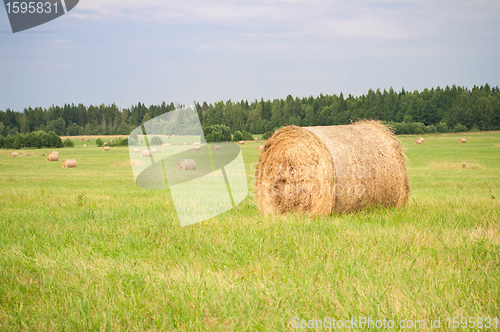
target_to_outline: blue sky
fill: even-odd
[[[147,105],[159,104],[163,101],[189,104],[195,101],[246,100],[284,98],[289,94],[300,97],[323,94],[364,94],[371,88],[416,90],[455,84],[468,87],[485,84],[500,85],[500,1],[420,1],[332,1],[266,0],[242,1],[80,0],[78,6],[62,17],[24,32],[12,34],[5,10],[0,9],[0,109],[10,108],[19,111],[26,107],[60,105],[65,103],[102,104],[116,103],[120,107],[128,107],[140,101]]]

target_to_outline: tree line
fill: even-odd
[[[477,131],[500,130],[500,89],[487,84],[470,89],[454,85],[450,87],[409,91],[379,90],[370,90],[362,96],[326,94],[301,98],[288,95],[285,99],[242,101],[222,101],[211,104],[194,102],[203,128],[219,125],[224,125],[230,128],[231,133],[269,134],[277,128],[287,125],[310,126],[343,125],[363,119],[372,119],[387,122],[397,134],[418,134],[428,132]],[[10,109],[0,110],[0,136],[6,136],[18,133],[25,134],[36,131],[54,132],[60,135],[127,135],[139,125],[157,116],[176,109],[175,103],[147,106],[141,102],[128,108],[120,109],[116,104],[95,106],[68,104],[61,106],[26,108],[21,113]]]

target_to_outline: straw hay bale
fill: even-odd
[[[162,146],[170,146],[170,143],[163,143]]]
[[[418,138],[415,142],[415,144],[422,144],[422,141],[419,139]]]
[[[88,142],[91,140],[87,139],[85,140]]]
[[[176,169],[179,170],[196,170],[196,162],[192,159],[181,159],[177,162],[176,167]]]
[[[304,212],[310,215],[328,215],[334,212],[345,213],[372,206],[401,206],[407,202],[410,190],[406,168],[406,158],[401,144],[389,129],[377,121],[363,121],[351,125],[320,127],[305,127],[287,126],[277,131],[268,139],[264,149],[261,153],[255,175],[255,190],[257,205],[262,212],[276,214],[291,212]]]
[[[245,141],[238,141],[239,146],[240,145],[244,145],[245,143]]]
[[[157,150],[155,148],[151,148],[150,151],[153,153],[157,153]]]
[[[104,148],[103,146],[103,151],[108,151],[111,149],[109,147],[105,146]]]
[[[459,141],[459,143],[466,143],[466,139],[464,138],[460,138]]]
[[[424,142],[424,138],[419,138],[420,141]]]
[[[213,145],[212,148],[214,150],[219,150],[220,148],[220,146],[218,145]]]
[[[193,144],[193,146],[197,145],[201,145],[200,142],[193,142],[192,146]]]
[[[84,144],[84,147],[87,147],[88,145],[89,144]]]
[[[65,159],[62,164],[62,168],[72,168],[77,167],[77,163],[75,159]]]
[[[142,150],[141,153],[141,157],[151,157],[152,155],[152,151],[150,150]]]
[[[190,135],[187,135],[187,137],[190,137]]]
[[[166,139],[170,139],[170,137],[168,136],[166,136]]]
[[[188,142],[184,142],[184,145],[188,145]]]
[[[46,158],[47,161],[58,161],[59,159],[59,155],[54,153],[51,153],[47,155]]]
[[[258,145],[257,150],[263,150],[264,148],[264,146],[262,145],[260,146],[259,147]]]
[[[193,150],[197,151],[201,150],[201,146],[199,145],[194,145],[193,148]]]
[[[51,154],[55,154],[59,155],[59,152],[57,151],[51,151],[50,155]]]
[[[132,153],[138,153],[141,151],[137,148],[133,148]]]
[[[116,142],[114,140],[110,140],[111,144],[112,143]]]
[[[10,155],[10,157],[17,157],[18,156],[18,152],[11,152]]]
[[[103,145],[107,145],[107,142],[104,142]]]
[[[85,140],[83,139],[85,138],[80,138],[81,141]]]

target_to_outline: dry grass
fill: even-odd
[[[399,206],[406,204],[409,193],[409,186],[404,153],[401,145],[392,132],[379,122],[373,121],[365,121],[345,126],[315,127],[302,128],[294,126],[285,127],[279,130],[268,140],[261,153],[256,171],[255,187],[257,204],[262,212],[275,214],[298,211],[310,214],[326,215],[336,212],[343,213],[376,205]]]

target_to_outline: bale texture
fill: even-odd
[[[459,141],[459,143],[466,143],[466,139],[464,138],[460,138]]]
[[[18,156],[18,152],[11,152],[10,155],[10,157],[17,157]]]
[[[176,167],[177,170],[196,170],[196,162],[192,159],[182,159],[177,162]]]
[[[77,163],[75,159],[65,159],[62,164],[62,168],[72,168],[77,167]]]
[[[197,151],[200,150],[201,150],[201,149],[200,145],[194,145],[193,148],[193,150]]]
[[[373,121],[363,121],[351,125],[320,127],[305,127],[287,126],[275,132],[267,141],[260,155],[255,175],[255,190],[257,205],[263,213],[279,214],[289,212],[302,212],[312,215],[328,215],[334,212],[345,213],[372,206],[401,206],[407,202],[409,194],[409,186],[406,168],[406,158],[401,144],[389,129],[379,122]]]
[[[142,150],[141,153],[141,157],[151,157],[152,155],[152,151],[150,150]]]
[[[51,153],[47,155],[46,158],[47,161],[58,161],[59,159],[59,158],[58,154],[55,153]]]
[[[238,144],[240,145],[244,145],[245,143],[245,141],[239,141]]]
[[[91,140],[87,139],[86,138],[86,142],[89,142]]]
[[[105,146],[104,148],[103,146],[103,151],[108,151],[111,149],[109,147]]]
[[[415,144],[422,144],[422,141],[419,139],[418,138],[415,142]]]

